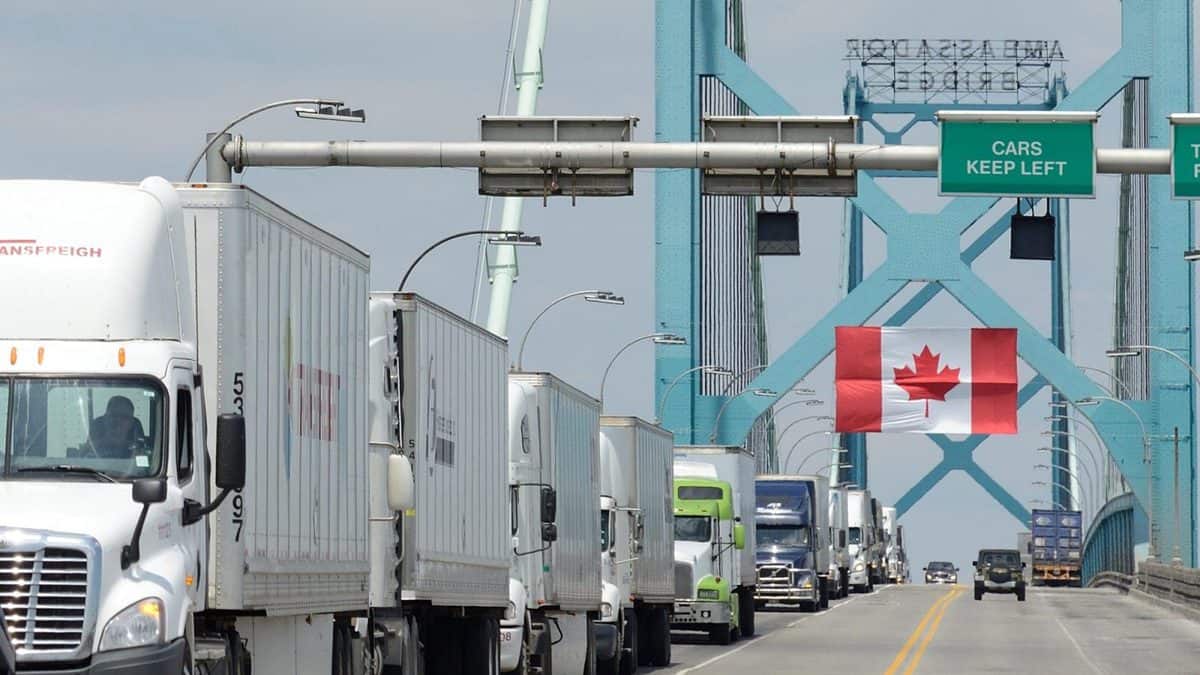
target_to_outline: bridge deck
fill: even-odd
[[[654,672],[705,675],[728,673],[874,672],[890,675],[979,673],[1193,673],[1200,669],[1200,624],[1110,590],[1029,588],[1027,603],[1020,603],[1011,595],[986,595],[982,601],[974,602],[970,586],[948,587],[912,585],[887,588],[833,603],[826,613],[808,614],[769,610],[758,613],[758,637],[726,647],[712,646],[677,632],[673,666]]]

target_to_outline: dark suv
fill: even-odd
[[[1015,549],[986,549],[980,551],[977,560],[972,563],[974,567],[974,594],[976,601],[981,600],[985,593],[1011,593],[1017,596],[1018,601],[1024,602],[1026,598],[1026,584],[1022,570],[1026,566],[1021,560],[1019,551]]]

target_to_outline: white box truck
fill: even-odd
[[[837,580],[837,589],[834,596],[840,598],[847,597],[850,587],[849,575],[852,562],[848,546],[848,488],[844,485],[831,486],[829,494],[830,542],[830,577]]]
[[[6,319],[0,331],[0,447],[5,455],[0,503],[0,595],[21,671],[112,673],[189,672],[195,660],[262,673],[324,673],[351,648],[348,615],[365,611],[369,570],[366,382],[368,256],[243,186],[175,187],[158,177],[137,185],[56,181],[0,181],[0,285],[0,312]]]
[[[738,636],[749,637],[755,633],[755,595],[757,576],[755,565],[755,458],[753,452],[740,446],[677,446],[674,451],[676,472],[674,500],[675,518],[675,600],[672,618],[672,628],[682,630],[716,623],[705,620],[705,601],[721,598],[731,607],[730,628],[728,632],[706,628],[715,641],[723,642]],[[714,510],[713,518],[719,527],[689,529],[687,538],[681,542],[681,526],[700,525],[699,514]],[[704,481],[727,482],[729,493],[724,495],[722,486],[700,484]],[[709,544],[698,541],[698,534],[710,532]],[[718,575],[724,580],[707,587],[706,577],[715,580]],[[724,537],[722,546],[711,547],[720,535]],[[725,565],[725,571],[717,575],[717,564]],[[711,473],[704,469],[704,464],[712,467]]]
[[[881,576],[884,583],[899,583],[903,575],[902,564],[902,552],[899,542],[897,518],[897,511],[895,507],[885,507],[881,507],[884,554],[884,571]]]
[[[848,553],[852,562],[849,577],[851,587],[857,592],[868,592],[873,590],[874,584],[871,568],[875,546],[876,533],[870,491],[861,489],[849,489],[847,497],[848,527]]]
[[[597,624],[601,612],[599,455],[598,450],[600,402],[549,373],[510,372],[508,376],[508,472],[510,503],[511,559],[509,578],[509,609],[500,627],[502,672],[596,673],[597,656],[613,656],[617,640],[613,624]]]
[[[661,427],[636,417],[601,416],[599,436],[601,545],[600,564],[603,592],[600,621],[616,627],[617,643],[614,658],[599,663],[599,673],[634,673],[639,665],[668,666],[671,658],[670,617],[674,599],[674,549],[672,500],[673,464],[673,435]]]
[[[511,546],[508,530],[507,429],[507,346],[504,340],[437,305],[411,293],[379,292],[370,294],[369,391],[371,577],[370,590],[371,622],[361,630],[379,641],[384,662],[408,673],[496,673],[499,666],[499,622],[508,605]],[[406,458],[413,477],[413,504],[400,515],[393,511],[387,497],[388,463],[398,457]]]

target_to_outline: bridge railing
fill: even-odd
[[[1142,562],[1139,566],[1136,589],[1150,595],[1195,609],[1200,610],[1200,570],[1159,563]]]
[[[1128,577],[1135,573],[1133,554],[1134,540],[1134,498],[1132,493],[1125,493],[1109,500],[1094,518],[1084,540],[1082,580],[1086,586],[1103,573],[1114,573]]]

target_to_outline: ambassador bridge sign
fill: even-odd
[[[979,39],[909,39],[857,38],[846,40],[845,60],[859,67],[858,77],[867,101],[881,103],[1000,103],[1037,104],[1047,101],[1054,79],[1060,75],[1066,59],[1058,40]]]

